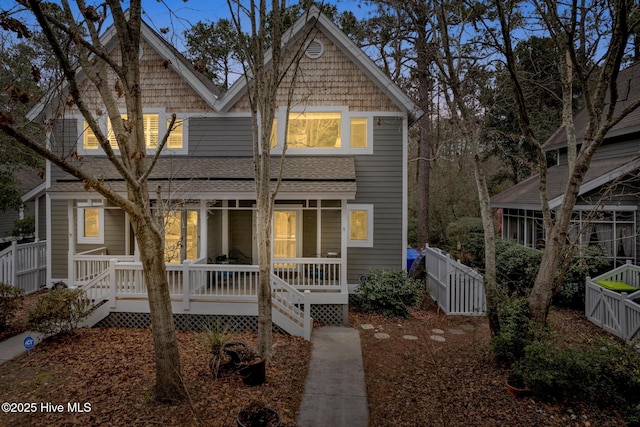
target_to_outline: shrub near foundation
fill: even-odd
[[[48,335],[52,335],[70,333],[77,327],[78,323],[87,317],[91,312],[91,306],[82,289],[54,289],[42,296],[28,314],[28,327],[33,330]]]
[[[7,284],[0,283],[0,331],[3,331],[7,325],[14,312],[19,308],[22,301],[22,296],[23,290]]]
[[[408,307],[414,307],[419,305],[425,292],[425,286],[423,282],[408,277],[406,271],[400,270],[372,270],[357,288],[357,293],[354,298],[354,306],[359,310],[365,312],[381,313],[387,316],[398,317],[409,317]]]

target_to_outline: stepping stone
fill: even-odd
[[[386,339],[390,338],[390,335],[385,333],[375,333],[374,336],[375,338],[380,339]]]
[[[440,334],[440,335],[444,334],[444,330],[440,329],[432,329],[432,332],[435,334]]]
[[[464,324],[460,326],[462,327],[461,328],[467,331],[472,331],[476,329],[477,328],[473,325],[469,324]]]
[[[370,330],[374,329],[374,326],[370,324],[363,324],[362,323],[361,328],[365,330]]]
[[[418,337],[417,336],[409,335],[403,335],[405,336],[401,337],[407,340],[418,340]]]
[[[438,342],[442,342],[446,341],[445,337],[444,337],[440,335],[432,335],[431,334],[430,339]]]
[[[448,332],[454,335],[464,335],[465,333],[462,329],[452,328],[453,329],[448,329]]]

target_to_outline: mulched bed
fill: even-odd
[[[366,373],[371,426],[584,426],[625,426],[624,420],[610,410],[608,414],[596,408],[580,404],[569,405],[537,401],[529,397],[517,398],[508,394],[505,389],[507,371],[498,367],[492,359],[488,349],[490,334],[486,317],[445,316],[432,308],[424,311],[415,311],[410,319],[394,318],[352,312],[351,325],[359,329]],[[555,308],[550,315],[550,324],[557,334],[559,342],[577,344],[586,338],[607,334],[586,319],[582,312]],[[375,333],[387,333],[389,339],[377,339]],[[434,341],[431,336],[444,336],[445,342]],[[375,329],[363,330],[361,324],[371,324]],[[417,340],[404,339],[405,335],[416,336]],[[434,329],[444,330],[444,334],[434,333]]]
[[[19,334],[27,330],[27,326],[28,312],[37,301],[41,295],[47,292],[45,289],[22,297],[22,303],[19,309],[14,312],[12,317],[10,318],[7,326],[4,330],[0,331],[0,341],[3,341],[11,337]]]

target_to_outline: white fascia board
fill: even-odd
[[[43,182],[36,187],[31,190],[23,195],[21,198],[23,202],[26,202],[34,198],[42,193],[46,190],[47,186],[46,182]]]
[[[592,180],[581,185],[579,190],[578,197],[586,193],[604,185],[636,169],[640,168],[640,159],[637,159],[621,166]],[[556,209],[561,205],[564,199],[564,194],[563,194],[549,201],[549,205],[550,209]]]

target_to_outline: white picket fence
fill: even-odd
[[[585,315],[592,322],[607,331],[627,341],[640,338],[640,304],[634,301],[640,299],[640,290],[632,293],[618,292],[606,289],[596,283],[598,280],[619,281],[635,287],[640,288],[640,267],[627,263],[593,279],[587,277],[585,287]]]
[[[46,241],[41,241],[33,243],[18,244],[14,241],[11,246],[0,252],[0,283],[9,284],[24,290],[24,294],[32,293],[37,291],[46,284]]]
[[[425,250],[425,265],[427,274],[429,290],[432,298],[446,314],[457,315],[483,315],[486,310],[486,303],[483,276],[478,272],[454,259],[451,255],[440,249],[427,246]]]

